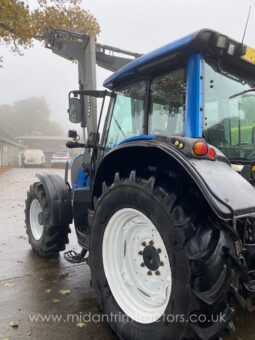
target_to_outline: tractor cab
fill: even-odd
[[[104,147],[106,152],[126,139],[136,136],[140,139],[149,135],[153,138],[157,135],[169,136],[173,135],[196,138],[202,138],[223,152],[232,163],[249,164],[255,161],[255,56],[255,50],[214,31],[205,29],[162,47],[130,63],[115,73],[105,81],[104,86],[116,93],[113,100],[112,111],[108,118],[107,127],[104,139]]]

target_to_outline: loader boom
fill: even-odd
[[[101,67],[110,71],[114,72],[136,58],[140,57],[140,54],[124,50],[111,46],[99,44],[95,42],[95,38],[84,34],[61,29],[51,28],[45,33],[46,43],[45,47],[51,49],[52,52],[66,59],[78,62],[78,70],[79,90],[96,90],[96,64]],[[82,107],[82,115],[81,126],[83,129],[84,142],[92,143],[94,142],[97,129],[97,112],[96,99],[91,96],[89,105],[87,104],[88,96],[80,95]],[[113,55],[114,53],[128,56],[133,58]],[[85,132],[87,127],[87,139]],[[88,111],[88,107],[90,107],[89,113]]]

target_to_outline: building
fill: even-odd
[[[16,138],[18,142],[23,144],[25,145],[27,149],[38,149],[43,150],[44,154],[45,154],[46,164],[49,168],[50,164],[51,157],[55,152],[66,150],[66,143],[69,139],[67,137],[59,136],[50,136],[27,135],[23,136],[20,136]],[[72,159],[73,158],[80,152],[80,149],[70,149],[70,153]]]
[[[9,136],[1,129],[0,130],[0,167],[18,167],[22,165],[22,154],[25,147],[25,146],[15,140]]]

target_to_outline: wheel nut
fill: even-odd
[[[138,255],[139,253],[139,255],[143,255],[143,251],[139,251]]]
[[[145,264],[143,263],[141,263],[141,267],[145,267]]]
[[[146,246],[146,242],[142,242],[142,246],[146,247],[144,246]]]
[[[164,266],[164,262],[162,261],[160,261],[160,266]]]
[[[156,275],[160,275],[160,271],[157,270],[155,273]]]
[[[157,253],[161,253],[161,249],[159,247],[157,250]]]
[[[151,276],[153,274],[151,273],[153,272],[149,271],[148,270],[147,275]]]
[[[149,243],[151,245],[155,244],[154,243],[152,239]]]

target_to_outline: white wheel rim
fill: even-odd
[[[42,213],[42,209],[40,204],[38,200],[36,199],[34,199],[31,204],[30,209],[30,225],[33,236],[35,240],[39,240],[42,236],[43,232],[43,225],[39,223],[39,213]]]
[[[144,214],[137,210],[129,208],[125,208],[116,212],[110,219],[107,225],[104,233],[102,250],[104,271],[110,288],[113,295],[120,307],[130,318],[138,322],[146,324],[154,322],[160,318],[164,313],[170,298],[172,287],[172,276],[169,258],[163,241],[156,227]],[[160,258],[160,264],[157,270],[151,270],[152,260],[147,261],[148,257],[143,257],[148,251],[152,254],[157,264]]]

